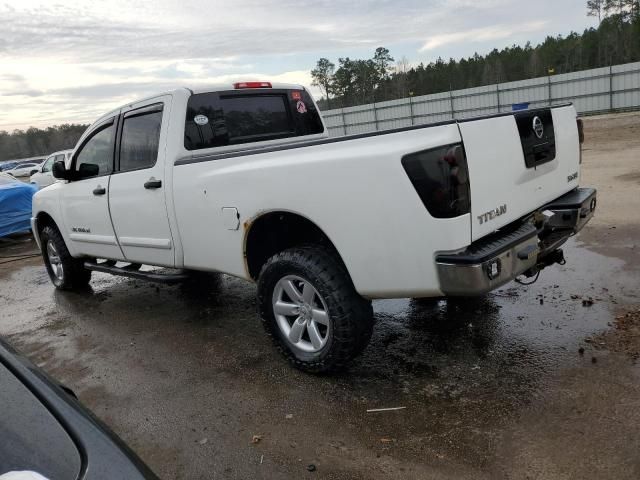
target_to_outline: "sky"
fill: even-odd
[[[266,80],[296,83],[311,87],[310,71],[321,56],[336,62],[339,57],[370,58],[377,46],[386,46],[397,60],[404,56],[413,64],[433,61],[440,56],[446,59],[464,57],[530,41],[535,44],[549,35],[565,34],[595,25],[595,20],[587,15],[584,0],[260,0],[111,0],[107,2],[82,0],[0,0],[0,129],[9,131],[68,123],[90,123],[104,113],[136,99],[181,86],[200,86],[244,80]]]

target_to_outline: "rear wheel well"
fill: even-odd
[[[245,247],[247,268],[251,278],[257,280],[263,265],[274,255],[287,249],[310,244],[323,246],[335,254],[340,263],[344,266],[335,246],[324,232],[310,220],[297,214],[289,212],[271,212],[261,216],[253,222],[247,236]]]

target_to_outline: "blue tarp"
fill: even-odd
[[[30,230],[30,220],[32,212],[32,197],[38,190],[37,186],[20,182],[0,185],[0,238],[13,233],[24,232]]]

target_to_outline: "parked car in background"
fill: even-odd
[[[38,159],[40,160],[31,161],[17,164],[14,168],[6,171],[15,177],[26,177],[31,175],[35,171],[39,170],[42,164],[42,160]]]
[[[19,182],[18,178],[17,180],[13,175],[3,172],[0,172],[0,185],[3,185],[12,183]]]
[[[129,479],[133,480],[158,479],[155,475],[120,439],[81,405],[71,390],[60,385],[0,339],[0,430],[2,437],[0,444],[0,477],[9,472],[36,472],[48,480],[61,479],[109,480],[114,479]],[[35,475],[24,475],[18,478],[41,478]]]
[[[32,209],[32,202],[33,196],[38,190],[36,186],[25,183],[19,180],[9,178],[7,182],[0,184],[0,238],[11,234],[29,231],[30,223],[30,213]]]
[[[37,185],[39,188],[43,188],[55,182],[57,180],[53,177],[52,170],[53,163],[57,161],[63,161],[68,165],[73,150],[66,150],[53,153],[47,157],[47,158],[42,164],[37,172],[32,174],[30,178],[30,183]]]
[[[0,172],[10,170],[20,163],[19,161],[7,161],[0,163]]]

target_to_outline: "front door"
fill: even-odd
[[[175,266],[173,242],[168,218],[165,195],[167,187],[165,183],[165,164],[168,118],[168,113],[171,103],[171,96],[164,96],[135,104],[122,112],[122,119],[117,143],[116,170],[111,178],[109,193],[109,201],[112,220],[118,240],[126,259],[132,262],[154,265]]]
[[[97,126],[83,141],[73,158],[71,168],[74,172],[74,180],[69,182],[62,190],[61,207],[65,225],[74,255],[84,255],[101,258],[121,259],[123,255],[116,238],[110,218],[108,200],[111,174],[114,160],[113,148],[116,128],[115,119],[111,118]]]

